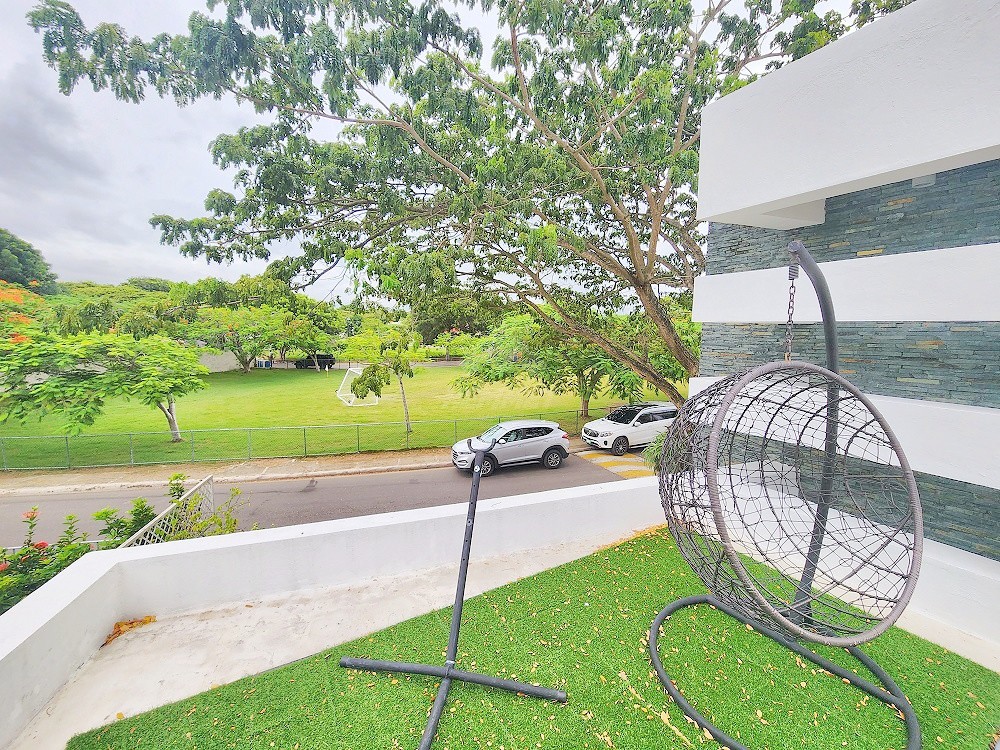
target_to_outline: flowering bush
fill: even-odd
[[[77,528],[77,518],[72,515],[66,516],[62,533],[56,542],[35,541],[38,515],[37,505],[22,515],[27,530],[22,544],[16,551],[0,551],[0,615],[92,549],[109,549],[117,547],[156,517],[156,510],[142,497],[134,499],[130,510],[124,514],[110,506],[93,514],[93,518],[103,522],[98,541],[90,542]],[[239,525],[234,512],[245,504],[237,487],[231,489],[229,498],[217,507],[203,510],[201,495],[184,498],[186,475],[175,474],[170,477],[168,492],[172,502],[179,506],[176,517],[179,522],[166,537],[168,541],[236,532]]]
[[[38,513],[37,506],[24,514],[24,521],[27,527],[24,541],[19,549],[11,552],[3,552],[0,561],[0,613],[4,612],[92,549],[91,545],[77,529],[77,518],[72,515],[66,517],[62,534],[55,542],[35,541]]]

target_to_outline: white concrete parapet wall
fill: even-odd
[[[245,601],[331,587],[363,584],[375,579],[440,568],[457,562],[466,515],[466,503],[125,549],[90,553],[0,617],[0,747],[8,747],[75,671],[93,656],[116,622],[153,614],[160,618],[236,605]],[[576,543],[582,555],[664,521],[655,478],[642,478],[479,502],[472,562]],[[1000,636],[993,624],[1000,620],[1000,602],[994,594],[1000,584],[1000,563],[928,541],[921,576],[913,600],[898,624],[995,670],[1000,669]],[[511,567],[493,582],[499,585],[518,576]],[[666,602],[650,602],[655,609]]]
[[[699,219],[785,230],[824,222],[826,198],[1000,158],[1000,0],[919,0],[709,105],[703,114],[699,191]]]
[[[117,550],[90,553],[0,617],[0,707],[0,747],[6,747],[67,680],[99,648],[115,622],[154,614],[159,618],[297,591],[367,582],[372,579],[454,564],[460,552],[467,505],[460,504]],[[479,502],[473,551],[474,560],[581,540],[606,545],[664,521],[654,479],[644,478],[484,501]]]

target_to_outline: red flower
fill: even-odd
[[[5,561],[4,562],[0,562],[0,572],[2,572],[9,568],[9,563]]]
[[[49,545],[46,541],[41,541],[34,544],[35,548],[39,550],[43,550],[47,548]]]
[[[24,519],[31,520],[37,518],[38,514],[38,510],[29,510],[24,513],[23,516]]]

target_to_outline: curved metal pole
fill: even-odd
[[[676,600],[663,609],[653,621],[649,634],[649,647],[650,657],[657,675],[666,691],[683,712],[711,735],[721,745],[732,750],[749,750],[746,746],[729,736],[706,718],[686,700],[664,669],[658,652],[658,636],[663,622],[679,609],[700,604],[707,604],[725,613],[736,620],[752,627],[763,635],[814,663],[823,669],[843,679],[869,695],[898,710],[902,715],[906,726],[908,750],[918,750],[921,746],[921,733],[916,713],[897,684],[872,658],[856,647],[846,649],[866,667],[884,686],[876,685],[805,647],[796,641],[771,628],[751,619],[712,596],[700,595]]]
[[[834,383],[827,388],[827,409],[825,431],[825,450],[817,508],[803,572],[789,613],[800,622],[811,619],[811,592],[821,553],[831,504],[836,464],[839,411],[839,389]],[[787,246],[793,262],[802,266],[816,293],[822,317],[828,369],[839,375],[839,354],[834,307],[824,274],[801,241],[794,241]]]

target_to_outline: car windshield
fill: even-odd
[[[502,425],[499,424],[492,427],[483,433],[480,437],[480,439],[488,441],[492,439],[498,435],[498,433],[502,431]]]
[[[630,424],[643,407],[631,406],[622,406],[612,411],[607,418],[609,421],[621,424]]]

